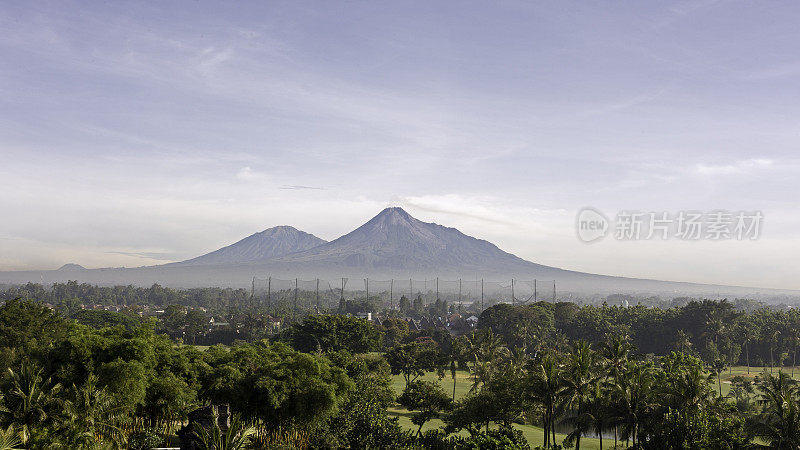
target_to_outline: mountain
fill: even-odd
[[[379,289],[380,280],[410,281],[412,277],[415,282],[434,279],[469,280],[477,287],[478,280],[487,280],[487,292],[511,286],[511,279],[517,280],[516,289],[539,288],[539,293],[572,292],[594,295],[601,293],[644,293],[671,296],[700,295],[715,298],[746,296],[753,298],[780,298],[781,294],[796,298],[799,292],[731,286],[708,285],[647,279],[636,279],[571,271],[530,262],[502,250],[490,242],[469,236],[456,229],[416,219],[400,208],[386,208],[359,228],[330,242],[288,226],[275,227],[252,235],[231,245],[187,261],[163,265],[132,268],[79,269],[71,265],[55,271],[0,272],[0,283],[24,283],[30,281],[49,283],[71,280],[107,285],[127,285],[149,286],[154,283],[177,287],[252,287],[256,278],[263,279],[269,277],[276,289],[291,289],[293,280],[313,280],[321,278],[329,290],[341,277],[354,279],[352,286],[358,287],[363,278],[374,280],[373,289]],[[459,292],[462,284],[459,280],[456,285]]]
[[[74,263],[67,263],[62,266],[58,269],[56,270],[61,271],[79,271],[86,270],[84,267],[78,264]]]
[[[249,236],[235,243],[204,255],[181,262],[169,264],[169,266],[198,266],[213,265],[218,266],[248,264],[263,262],[290,253],[306,250],[328,242],[313,235],[296,229],[290,226],[277,226]]]
[[[278,257],[271,263],[299,267],[306,266],[325,269],[356,268],[366,272],[375,271],[387,273],[458,273],[471,274],[477,271],[496,273],[508,273],[540,271],[551,268],[526,261],[502,250],[490,242],[466,235],[456,229],[418,220],[398,206],[385,209],[363,225],[351,232],[335,240],[307,250]]]

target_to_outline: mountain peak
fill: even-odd
[[[378,215],[378,216],[389,215],[399,215],[405,217],[411,217],[402,207],[398,207],[394,206],[396,207],[388,207],[381,211]]]
[[[309,234],[288,225],[281,225],[269,228],[255,234],[268,235],[273,235],[289,233]]]
[[[235,243],[212,252],[183,262],[174,263],[180,265],[209,265],[246,264],[265,261],[269,259],[312,248],[328,242],[309,233],[304,232],[288,225],[283,225],[266,229],[260,232],[251,235]]]
[[[279,258],[280,264],[312,264],[330,267],[356,267],[368,270],[407,271],[467,272],[490,266],[495,270],[515,271],[529,270],[534,264],[520,259],[499,249],[491,243],[468,236],[455,229],[432,223],[424,222],[413,217],[400,207],[390,207],[383,210],[363,225],[336,240],[312,249]]]
[[[73,271],[86,270],[84,267],[78,264],[74,263],[67,263],[62,266],[57,270],[62,271]]]
[[[390,224],[394,225],[411,223],[418,220],[413,217],[400,207],[388,207],[383,210],[364,225],[377,224]]]

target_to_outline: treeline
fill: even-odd
[[[8,286],[0,291],[0,299],[7,300],[18,298],[28,298],[58,306],[73,307],[85,304],[117,306],[121,307],[139,305],[163,306],[174,304],[192,307],[201,307],[211,309],[223,309],[233,307],[245,307],[251,304],[251,292],[244,289],[220,288],[204,288],[174,289],[155,284],[150,287],[137,287],[132,285],[107,287],[72,281],[64,283],[54,283],[49,289],[40,284],[32,283],[16,286]]]
[[[309,314],[320,313],[356,314],[369,312],[376,316],[404,317],[437,319],[455,313],[480,315],[479,327],[489,327],[502,334],[515,327],[536,328],[540,338],[553,341],[582,339],[598,344],[610,335],[627,335],[641,354],[665,355],[674,350],[695,354],[708,363],[719,359],[730,365],[783,366],[794,365],[796,348],[800,339],[800,311],[792,308],[770,308],[748,300],[737,299],[733,302],[676,298],[671,301],[672,307],[660,308],[637,305],[629,307],[598,305],[579,305],[569,302],[550,303],[543,302],[514,307],[502,303],[481,312],[470,307],[462,309],[443,301],[424,305],[421,299],[399,299],[400,310],[390,310],[373,299],[350,299],[316,309],[313,293],[301,292],[298,298],[299,308],[295,310],[292,298],[280,302],[288,293],[276,293],[274,305],[256,304],[246,290],[217,288],[173,289],[155,285],[148,288],[129,286],[103,287],[72,281],[65,283],[57,283],[48,288],[34,283],[0,289],[0,299],[29,298],[52,305],[65,316],[77,318],[85,323],[114,321],[109,314],[81,312],[82,305],[116,305],[134,322],[142,307],[158,308],[167,312],[160,317],[159,330],[190,343],[230,343],[236,339],[251,341],[270,337],[277,329],[272,325],[294,323]],[[206,324],[212,316],[229,324],[209,335]],[[618,295],[607,298],[617,303],[622,297]]]
[[[236,424],[248,433],[249,448],[283,447],[287,448],[376,447],[388,448],[390,442],[402,442],[407,436],[385,413],[393,399],[388,364],[379,356],[353,356],[345,351],[316,354],[299,352],[286,343],[263,341],[226,347],[218,346],[202,352],[191,346],[176,346],[168,337],[155,333],[151,322],[128,328],[122,325],[97,329],[76,323],[33,301],[11,300],[0,308],[0,364],[5,375],[0,384],[0,421],[4,427],[0,440],[16,438],[20,446],[31,449],[46,448],[90,449],[109,448],[149,448],[168,444],[189,411],[203,404],[229,404],[241,421]]]
[[[564,343],[582,340],[595,344],[603,343],[611,336],[627,336],[639,354],[662,356],[677,351],[700,356],[708,365],[718,360],[726,365],[771,366],[795,365],[795,354],[800,343],[800,312],[796,309],[775,310],[763,307],[747,311],[741,310],[729,301],[692,300],[683,306],[666,309],[644,307],[640,305],[631,307],[607,306],[578,306],[572,303],[540,303],[525,306],[497,305],[488,309],[480,316],[479,327],[491,329],[513,345],[518,345],[520,339],[535,340],[553,347],[563,347]]]
[[[767,322],[757,332],[774,338],[790,331],[793,312],[739,312],[727,302],[693,302],[685,307],[657,312],[645,308],[579,307],[570,304],[498,305],[483,312],[478,329],[456,336],[440,327],[414,331],[403,318],[388,318],[377,324],[342,315],[310,315],[266,339],[201,350],[181,344],[158,332],[159,323],[152,320],[129,321],[112,312],[80,321],[68,319],[39,302],[15,299],[0,306],[0,443],[8,448],[139,449],[175,444],[176,434],[192,409],[207,404],[229,404],[234,416],[230,433],[222,434],[218,428],[195,430],[200,449],[321,448],[525,449],[533,445],[549,448],[580,447],[582,440],[595,435],[631,449],[744,449],[766,444],[773,448],[798,448],[800,441],[800,390],[795,380],[778,369],[755,378],[733,378],[729,395],[723,395],[722,378],[726,364],[721,352],[705,354],[697,347],[724,349],[739,338],[723,330],[763,320],[782,324],[775,335]],[[387,410],[398,405],[407,409],[416,429],[406,431]],[[527,442],[519,425],[541,426],[544,431],[541,442]],[[404,391],[397,397],[392,387],[392,374],[403,378]],[[682,338],[656,348],[654,341],[671,333]],[[457,398],[457,383],[468,383],[468,394]],[[443,425],[424,431],[425,424],[439,418]],[[445,382],[452,381],[452,392],[442,389]],[[435,372],[441,382],[422,376]],[[780,352],[776,343],[771,345],[773,357]]]

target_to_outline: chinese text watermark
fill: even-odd
[[[576,220],[576,230],[579,239],[585,242],[594,242],[611,233],[616,240],[626,240],[675,239],[688,241],[701,240],[755,240],[759,238],[763,224],[763,215],[761,211],[734,211],[716,210],[704,212],[700,211],[655,212],[629,211],[619,211],[612,222],[602,213],[595,208],[587,207],[579,211]]]

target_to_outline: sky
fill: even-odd
[[[10,1],[0,7],[0,270],[54,269],[70,261],[90,268],[152,265],[194,257],[275,225],[290,225],[329,240],[348,232],[388,206],[401,206],[418,219],[455,227],[533,262],[594,273],[693,282],[799,289],[800,243],[800,31],[798,2],[702,1],[683,2],[443,1],[301,2],[128,2]],[[602,240],[587,245],[576,237],[576,213],[588,205],[612,218],[620,211],[761,211],[764,219],[758,240]]]

